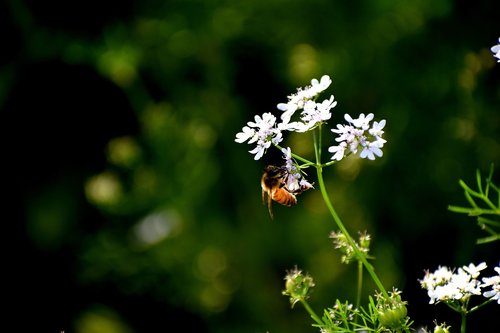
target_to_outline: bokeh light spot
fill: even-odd
[[[137,161],[141,153],[140,148],[138,144],[134,138],[129,136],[122,137],[116,138],[110,141],[107,148],[107,156],[109,161],[114,164],[120,166],[126,167],[130,167],[134,165]]]
[[[289,60],[290,66],[290,74],[294,81],[299,82],[310,82],[311,77],[315,77],[315,75],[318,69],[317,60],[317,53],[315,49],[309,44],[297,44],[291,51]]]
[[[85,192],[88,200],[93,203],[99,205],[109,205],[116,204],[122,198],[123,192],[122,185],[120,181],[116,175],[110,172],[104,172],[100,174],[93,177],[88,180],[85,186]]]

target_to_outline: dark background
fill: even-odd
[[[426,269],[435,270],[440,264],[454,267],[485,261],[489,266],[484,276],[492,275],[499,260],[499,242],[476,246],[476,239],[485,236],[472,218],[447,211],[448,204],[466,205],[458,179],[473,185],[476,168],[486,174],[491,163],[500,167],[500,68],[489,49],[499,41],[499,1],[291,1],[269,0],[237,1],[10,1],[0,3],[0,98],[4,175],[4,239],[7,321],[20,332],[113,333],[186,331],[207,332],[316,332],[301,305],[291,310],[287,298],[281,295],[284,273],[296,265],[313,276],[317,285],[310,301],[318,313],[338,300],[355,300],[355,266],[342,265],[327,235],[335,228],[317,190],[302,194],[295,208],[275,207],[275,220],[271,222],[261,202],[259,180],[264,165],[281,157],[273,152],[257,163],[248,152],[251,146],[234,143],[234,136],[256,114],[277,111],[275,105],[286,100],[287,95],[327,73],[334,81],[323,97],[334,94],[338,103],[329,126],[343,121],[343,114],[375,113],[376,120],[387,119],[385,155],[375,162],[350,158],[324,171],[328,189],[338,213],[353,235],[365,229],[372,235],[376,270],[387,289],[398,287],[409,304],[409,314],[417,326],[432,326],[433,319],[459,327],[459,317],[443,304],[429,305],[426,293],[418,284]],[[469,316],[469,329],[498,327],[498,305],[492,304]],[[299,154],[312,158],[312,138],[307,134],[286,136],[286,142]],[[375,291],[372,281],[366,278],[364,299]],[[325,130],[324,151],[335,139]]]

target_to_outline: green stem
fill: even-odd
[[[373,267],[368,261],[365,254],[360,251],[357,245],[354,241],[350,235],[339,217],[336,212],[331,202],[328,194],[326,188],[323,177],[323,167],[320,159],[321,155],[320,153],[321,147],[318,142],[322,141],[316,136],[316,132],[314,132],[314,145],[316,160],[316,165],[317,175],[318,181],[323,199],[330,213],[338,227],[345,236],[347,240],[353,249],[359,261],[363,264],[377,286],[380,291],[384,296],[388,298],[389,296],[375,272]],[[319,135],[321,133],[321,124],[318,128]]]
[[[304,299],[301,299],[301,302],[304,307],[306,310],[317,324],[322,325],[323,325],[323,323],[321,319],[317,315],[314,311]]]
[[[461,333],[465,333],[466,331],[466,314],[465,312],[461,312]]]
[[[324,182],[321,166],[317,166],[317,173],[318,181],[323,198],[328,209],[338,227],[345,236],[351,246],[356,254],[356,257],[361,261],[368,272],[377,286],[384,296],[388,298],[389,296],[375,272],[372,265],[368,262],[366,257],[359,249],[342,222],[336,212],[329,198]]]
[[[362,262],[358,260],[358,281],[357,286],[358,292],[357,290],[356,308],[358,309],[360,308],[361,296],[362,292],[363,276],[363,264]]]
[[[468,312],[469,313],[473,312],[490,303],[493,301],[493,298],[489,298],[489,299],[482,303],[470,309]]]
[[[321,164],[321,150],[320,146],[318,142],[318,137],[316,133],[316,130],[314,130],[313,133],[314,145],[314,149],[316,161],[316,164]],[[320,130],[318,130],[320,136],[321,133]],[[320,126],[319,126],[319,129],[322,127]]]
[[[315,165],[315,163],[304,158],[300,156],[293,153],[291,153],[291,156],[295,159],[300,161],[306,164],[307,165]],[[280,151],[284,148],[279,145],[276,144],[275,147],[277,147]]]

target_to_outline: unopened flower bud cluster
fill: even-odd
[[[355,259],[356,254],[352,246],[348,241],[346,236],[341,232],[334,232],[332,231],[329,236],[333,241],[335,248],[340,250],[342,254],[341,260],[343,264],[344,263],[349,264],[351,260]],[[358,243],[356,243],[357,247],[364,255],[368,255],[371,240],[371,236],[365,232],[360,234]]]
[[[297,302],[306,300],[309,296],[310,291],[315,285],[312,277],[307,274],[303,274],[301,270],[294,268],[293,270],[289,271],[285,277],[285,289],[282,294],[290,297],[290,301],[292,308]]]
[[[377,294],[377,304],[376,306],[378,314],[378,319],[381,326],[391,329],[399,329],[403,327],[406,323],[408,319],[407,312],[406,301],[402,301],[401,296],[401,292],[394,288],[387,297],[382,294]]]

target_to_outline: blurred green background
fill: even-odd
[[[0,5],[0,101],[5,168],[5,266],[8,318],[20,332],[130,333],[187,331],[200,332],[317,332],[300,304],[292,310],[282,293],[285,272],[296,265],[313,276],[317,284],[310,303],[318,312],[338,299],[355,300],[355,267],[343,265],[327,234],[335,228],[317,190],[303,193],[296,208],[276,206],[274,222],[261,202],[259,179],[265,165],[282,159],[274,150],[257,163],[248,152],[251,146],[234,143],[235,134],[256,114],[271,112],[297,88],[326,73],[334,80],[324,97],[334,94],[338,103],[329,126],[343,121],[343,114],[375,113],[376,120],[387,119],[384,156],[375,162],[350,158],[324,171],[328,188],[339,214],[353,235],[366,229],[373,237],[374,267],[387,288],[398,287],[409,304],[409,315],[420,325],[432,326],[434,318],[458,327],[458,317],[442,305],[430,305],[417,280],[439,265],[458,266],[486,261],[491,275],[500,258],[498,244],[475,245],[476,239],[484,235],[472,218],[448,212],[447,204],[466,205],[458,180],[473,183],[476,167],[486,174],[491,162],[497,166],[496,181],[500,181],[500,70],[489,48],[498,43],[500,4],[498,0],[466,1],[405,1],[387,0],[353,1],[213,0],[141,1],[62,1],[8,0]],[[470,316],[470,327],[497,327],[498,306],[492,305]],[[308,134],[284,138],[296,153],[312,158],[312,139]],[[365,297],[374,293],[374,285],[366,278]],[[335,140],[325,131],[325,150]]]

